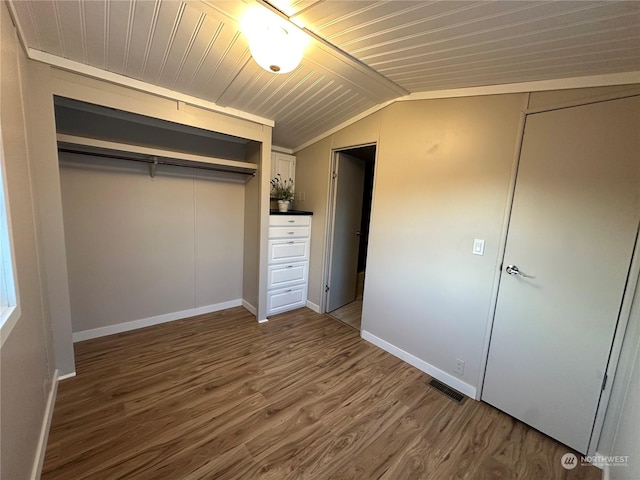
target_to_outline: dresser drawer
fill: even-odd
[[[268,240],[268,250],[269,254],[268,261],[269,264],[290,262],[289,263],[304,261],[308,260],[309,256],[309,249],[310,243],[308,239],[303,239],[289,240],[284,239],[280,240]]]
[[[267,287],[269,290],[277,288],[282,288],[301,283],[306,283],[308,278],[308,262],[304,262],[300,263],[290,263],[268,266],[268,282]]]
[[[302,226],[284,226],[286,227],[278,226],[270,226],[269,229],[269,238],[305,238],[310,236],[310,227]]]
[[[308,215],[270,215],[269,226],[309,226],[311,223],[311,217]]]
[[[267,292],[267,315],[270,315],[290,310],[296,308],[302,307],[306,305],[307,289],[307,285],[299,285],[297,286],[275,290]]]

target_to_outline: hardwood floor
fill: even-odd
[[[353,301],[329,313],[333,317],[350,326],[359,332],[361,328],[362,307],[363,303],[362,298]]]
[[[42,477],[46,480],[117,479],[191,480],[204,479],[376,479],[393,480],[426,479],[600,479],[600,471],[592,466],[563,470],[559,458],[570,450],[484,403],[467,400],[460,406],[424,384],[430,377],[359,338],[358,333],[330,317],[302,309],[273,317],[269,323],[259,324],[242,307],[75,344],[78,376],[60,383]]]
[[[361,331],[361,325],[363,301],[364,282],[365,278],[365,272],[363,271],[357,273],[356,290],[356,296],[355,300],[329,313],[332,316],[352,327],[358,331]]]

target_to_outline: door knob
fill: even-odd
[[[360,231],[356,231],[356,235],[359,236],[361,236],[361,232]]]
[[[532,278],[530,279],[536,278],[532,275],[526,274],[527,273],[521,271],[518,266],[514,265],[508,265],[505,270],[508,274],[521,277],[524,278]]]
[[[506,272],[511,275],[520,275],[520,271],[518,267],[514,265],[508,265],[506,268]]]

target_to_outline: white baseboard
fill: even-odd
[[[58,378],[58,381],[66,380],[66,379],[75,377],[76,375],[76,371],[74,371],[72,372],[64,375],[60,375]]]
[[[474,399],[476,395],[476,388],[445,372],[434,366],[395,346],[377,337],[366,330],[362,330],[361,337],[366,340],[391,354],[415,367],[436,379],[446,384],[452,388]]]
[[[58,371],[57,368],[54,372],[45,410],[33,466],[31,476],[31,480],[40,480],[44,461],[49,433],[56,399],[59,380]]]
[[[252,314],[256,316],[257,316],[257,310],[255,306],[254,306],[245,300],[243,298],[242,301],[241,305]]]
[[[321,313],[320,308],[320,306],[308,300],[306,302],[306,307],[317,313]]]
[[[242,305],[242,300],[238,299],[231,301],[185,310],[127,322],[97,328],[73,333],[73,341],[77,342],[132,330],[182,319],[193,316],[210,313],[230,308],[237,307]]]

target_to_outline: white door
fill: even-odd
[[[635,97],[529,115],[527,118],[482,396],[483,400],[582,453],[587,452],[631,260],[640,214],[640,99]]]
[[[336,169],[334,211],[334,216],[327,311],[332,311],[355,300],[356,290],[360,230],[361,224],[365,169],[363,160],[358,159],[343,152],[338,152],[336,160]]]

